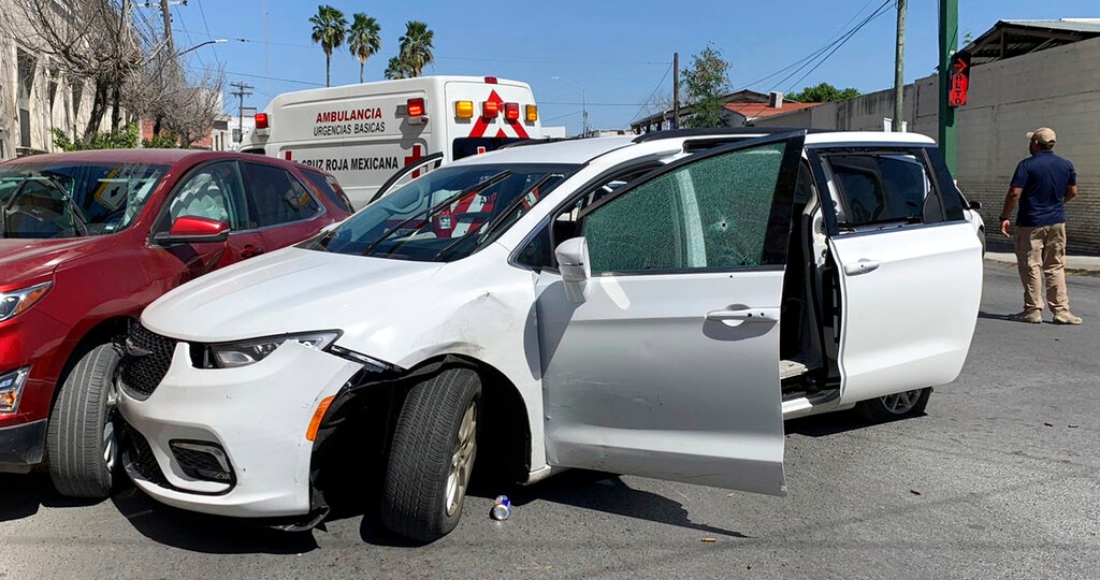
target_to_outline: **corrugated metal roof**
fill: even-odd
[[[1100,36],[1100,19],[1090,18],[1065,18],[1054,20],[1002,20],[971,43],[964,49],[972,55],[972,64],[976,65],[1009,58],[1094,38]]]
[[[1015,26],[1038,28],[1046,28],[1054,30],[1058,30],[1080,32],[1091,32],[1100,34],[1100,18],[1064,18],[1053,20],[1004,20],[1003,22]]]

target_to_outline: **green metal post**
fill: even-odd
[[[951,75],[951,56],[957,51],[958,35],[958,0],[939,0],[939,48],[940,52],[939,79],[939,126],[938,141],[952,175],[956,177],[958,140],[956,121],[956,109],[948,105]]]

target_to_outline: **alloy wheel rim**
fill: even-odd
[[[883,405],[890,413],[898,415],[904,414],[912,410],[916,405],[919,400],[921,394],[921,390],[913,390],[882,397],[881,401]]]
[[[446,506],[446,512],[448,516],[452,516],[460,509],[471,474],[476,451],[477,402],[472,401],[463,416],[458,432],[447,481]]]
[[[109,385],[105,394],[106,400],[103,422],[102,441],[103,446],[102,451],[103,460],[108,472],[113,472],[118,456],[118,445],[114,421],[114,418],[118,402],[118,391],[113,383]]]

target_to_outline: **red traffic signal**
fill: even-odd
[[[948,104],[952,107],[960,107],[966,105],[968,100],[968,96],[970,72],[971,66],[969,53],[959,52],[952,56],[951,62],[950,81],[948,89]]]

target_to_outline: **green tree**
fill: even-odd
[[[686,99],[690,107],[691,113],[684,121],[684,126],[695,128],[715,127],[721,125],[724,108],[723,96],[730,92],[731,86],[728,76],[729,63],[722,58],[721,52],[710,43],[701,52],[693,56],[692,66],[682,72]]]
[[[54,127],[50,129],[55,146],[64,151],[73,151],[103,149],[120,149],[137,147],[140,140],[138,126],[135,122],[124,128],[117,130],[94,132],[82,139],[72,140],[64,130]]]
[[[384,73],[385,79],[402,79],[411,78],[413,75],[407,64],[400,56],[396,57],[391,57]]]
[[[313,24],[312,33],[312,42],[320,44],[326,56],[326,86],[331,86],[331,57],[334,49],[340,47],[344,42],[347,32],[347,20],[341,11],[329,5],[319,5],[317,14],[311,17],[308,21]]]
[[[839,101],[854,98],[860,96],[861,92],[854,88],[846,88],[842,90],[828,83],[824,82],[814,87],[806,87],[798,93],[789,96],[790,100],[802,103],[819,103]]]
[[[434,56],[432,52],[434,32],[429,29],[426,23],[419,21],[407,21],[406,26],[406,34],[400,38],[400,57],[410,77],[420,76],[424,67],[434,61]]]
[[[379,52],[381,48],[380,27],[376,19],[360,12],[353,15],[353,22],[349,30],[348,43],[351,54],[360,61],[360,83],[364,82],[364,70],[365,64],[369,57]]]

